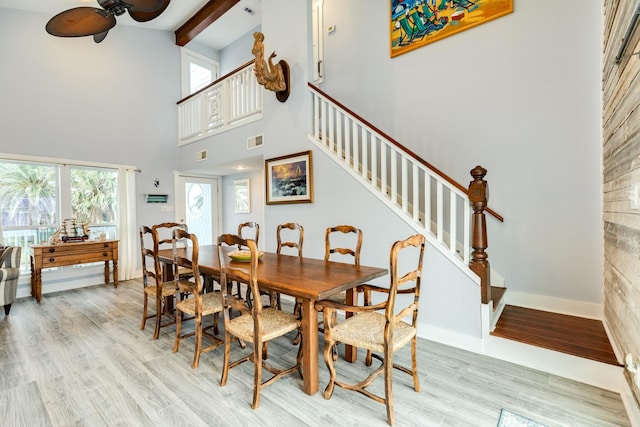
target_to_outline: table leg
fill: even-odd
[[[112,262],[113,262],[113,276],[114,288],[117,288],[118,284],[118,262],[115,258]]]
[[[34,297],[36,296],[35,277],[35,263],[33,255],[31,255],[30,258],[31,279],[30,281],[31,291],[31,296]]]
[[[354,363],[357,359],[357,348],[350,345],[345,345],[345,352],[344,359],[349,362]],[[357,298],[357,293],[355,292],[355,287],[346,291],[346,303],[349,305],[355,305],[355,298]],[[354,313],[346,313],[346,317],[351,317]]]
[[[316,310],[314,301],[307,299],[301,299],[302,303],[302,335],[303,357],[303,370],[304,380],[303,389],[306,394],[313,395],[318,391],[318,314]]]
[[[107,260],[108,261],[104,261],[104,280],[106,286],[109,283],[110,275],[109,261]]]

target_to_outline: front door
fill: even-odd
[[[214,243],[219,232],[220,216],[218,190],[218,179],[214,178],[196,177],[176,174],[176,221],[187,224],[189,232],[197,235],[199,245],[210,245]]]

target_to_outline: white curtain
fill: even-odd
[[[136,199],[135,170],[127,168],[121,168],[119,171],[119,186],[120,202],[119,209],[120,225],[119,229],[120,233],[119,240],[119,280],[129,280],[134,278],[137,266],[136,247]]]

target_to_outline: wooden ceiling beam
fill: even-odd
[[[215,21],[219,18],[241,0],[211,0],[206,4],[192,17],[175,31],[176,45],[180,46],[184,46]]]

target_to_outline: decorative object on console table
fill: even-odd
[[[307,151],[265,160],[266,204],[313,203],[313,188],[312,155],[312,151]]]
[[[281,102],[285,102],[288,98],[290,92],[289,67],[287,61],[281,60],[276,64],[273,64],[273,59],[276,55],[275,50],[270,56],[267,63],[264,58],[264,34],[260,32],[254,32],[254,44],[251,52],[255,56],[254,67],[254,73],[258,83],[267,89],[276,92],[276,98]]]
[[[61,238],[62,242],[75,242],[88,240],[90,231],[88,228],[86,223],[78,224],[77,219],[73,218],[69,219],[65,219],[61,227]]]

